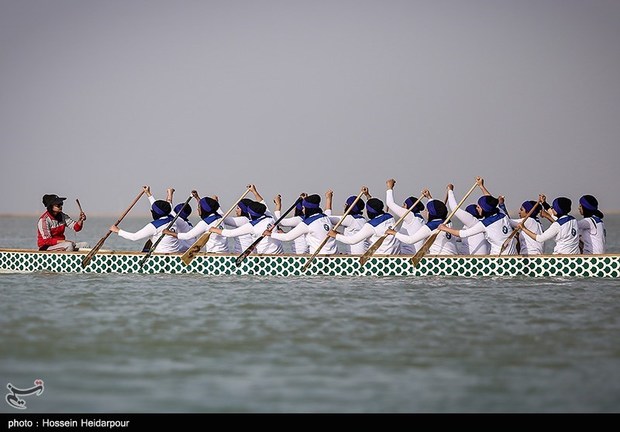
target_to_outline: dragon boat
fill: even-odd
[[[188,266],[181,259],[181,254],[152,254],[143,264],[146,254],[142,252],[100,250],[84,267],[82,263],[88,251],[66,252],[51,252],[23,249],[0,249],[0,273],[33,273],[37,272],[68,273],[118,273],[223,275],[292,276],[399,276],[422,277],[426,276],[479,277],[559,277],[620,278],[620,254],[582,255],[494,256],[424,256],[415,267],[412,262],[412,256],[403,255],[391,256],[373,256],[361,266],[360,256],[343,255],[316,256],[305,270],[304,267],[311,255],[249,255],[238,267],[235,261],[238,255],[198,253]]]

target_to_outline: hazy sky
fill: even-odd
[[[183,202],[193,188],[203,195],[217,194],[226,211],[250,183],[255,183],[270,204],[274,195],[281,192],[285,209],[300,192],[323,194],[328,187],[335,190],[335,210],[363,185],[384,200],[386,178],[395,177],[397,202],[428,186],[436,197],[443,198],[446,183],[453,182],[459,199],[481,174],[493,194],[505,194],[509,211],[544,191],[549,197],[568,196],[575,202],[584,192],[596,195],[604,212],[620,207],[620,0],[386,0],[222,1],[54,0],[0,0],[0,170],[3,188],[0,213],[42,213],[41,195],[53,192],[69,198],[65,211],[76,216],[75,198],[79,198],[86,213],[120,215],[145,184],[150,184],[156,196],[164,197],[167,186],[176,188],[175,202]],[[135,211],[147,211],[146,199]]]

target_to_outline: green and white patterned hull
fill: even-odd
[[[140,263],[146,254],[135,252],[99,252],[84,269],[81,264],[86,252],[45,252],[30,250],[0,249],[0,272],[106,273],[150,273],[220,275],[297,276],[309,275],[332,276],[426,276],[480,277],[489,276],[514,277],[585,277],[618,278],[620,274],[620,254],[590,255],[545,255],[532,257],[510,256],[503,257],[481,256],[425,256],[415,268],[409,256],[373,257],[361,267],[359,256],[317,256],[305,272],[301,270],[308,259],[309,255],[250,255],[238,268],[235,264],[236,255],[200,254],[187,267],[181,260],[181,254],[153,254],[141,269]]]

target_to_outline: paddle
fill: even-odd
[[[140,268],[142,268],[148,259],[152,254],[158,245],[166,234],[162,233],[156,241],[150,248],[146,255],[140,263]],[[166,230],[170,230],[182,212],[189,202],[193,197],[191,194],[171,221],[166,228]]]
[[[81,264],[83,268],[85,268],[112,232],[112,231],[108,230],[108,231],[98,242],[83,259]],[[145,192],[143,189],[116,222],[114,225],[119,225],[124,218],[129,212]]]
[[[254,241],[243,253],[236,258],[235,263],[236,267],[240,266],[247,256],[253,252],[258,244],[266,235],[262,235]],[[271,230],[275,229],[282,220],[295,208],[297,204],[304,199],[300,196],[291,207],[283,214],[276,220]]]
[[[363,266],[382,244],[389,234],[387,233],[383,235],[374,243],[370,247],[362,256],[360,259],[361,266]],[[399,219],[395,224],[392,229],[396,230],[398,226],[405,218],[417,205],[421,201],[422,195],[414,204],[407,209],[407,210]]]
[[[332,229],[335,232],[344,220],[346,216],[348,216],[351,211],[359,200],[364,192],[363,189],[357,196],[350,206],[349,205],[346,211],[341,218],[337,223]],[[309,259],[307,260],[302,269],[303,272],[308,268],[310,264],[319,253],[323,247],[330,238],[327,234],[324,239]]]
[[[423,245],[420,249],[414,256],[412,259],[412,263],[415,268],[420,261],[428,251],[436,239],[440,232],[436,229],[427,239]],[[476,182],[465,195],[444,221],[445,224],[449,223],[451,218],[453,217],[456,212],[462,205],[465,201],[478,185],[478,182]]]
[[[502,252],[507,248],[511,241],[521,229],[522,224],[524,224],[527,219],[531,216],[538,206],[540,202],[536,202],[536,203],[530,210],[523,219],[520,223],[506,239],[502,245],[499,253],[498,256],[501,256]]]
[[[206,232],[202,234],[186,252],[182,255],[181,259],[185,265],[189,265],[203,246],[207,243],[210,237],[211,233],[210,231],[206,231]],[[239,198],[231,208],[226,212],[222,218],[222,221],[236,208],[239,203],[251,190],[249,187]],[[196,191],[192,191],[192,193],[198,200]]]
[[[141,251],[142,252],[148,252],[150,249],[152,245],[152,240],[150,239],[148,239],[145,243]]]

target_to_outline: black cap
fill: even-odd
[[[54,194],[47,194],[42,197],[42,202],[45,207],[49,207],[55,204],[62,204],[65,199],[66,201],[66,197],[59,197],[58,195]]]

